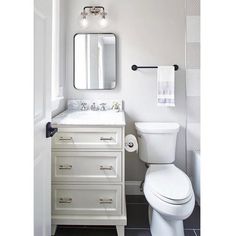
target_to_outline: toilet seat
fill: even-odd
[[[167,203],[175,205],[179,205],[184,204],[191,200],[193,193],[192,185],[187,175],[173,164],[155,164],[150,166],[147,171],[145,179],[145,185],[155,197]]]

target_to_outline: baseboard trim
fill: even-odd
[[[140,185],[142,181],[125,181],[125,194],[128,195],[144,195],[143,192],[140,191]]]

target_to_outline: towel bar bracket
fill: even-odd
[[[132,65],[131,68],[134,72],[135,71],[140,68],[141,69],[156,69],[159,67],[157,66],[142,66]],[[176,72],[179,68],[179,66],[175,64],[173,65],[175,70]]]

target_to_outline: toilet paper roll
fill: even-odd
[[[129,134],[125,136],[125,150],[128,152],[134,152],[134,151],[138,152],[138,144],[137,140],[135,136],[131,134]]]

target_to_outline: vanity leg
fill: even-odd
[[[124,225],[116,225],[117,235],[120,236],[124,236],[125,234],[125,229]]]
[[[56,232],[57,226],[57,225],[52,224],[51,227],[51,235],[54,236]]]

